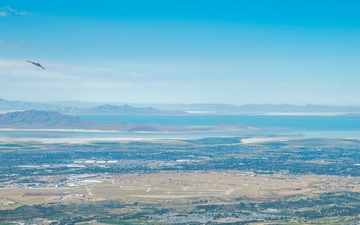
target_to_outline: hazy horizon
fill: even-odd
[[[85,104],[78,107],[85,107],[84,105],[94,105],[94,106],[99,105],[119,105],[142,106],[154,106],[154,107],[162,105],[164,106],[169,105],[167,106],[177,105],[181,106],[182,105],[202,105],[207,106],[205,105],[212,106],[218,105],[231,106],[285,106],[289,106],[304,107],[309,106],[340,107],[338,108],[345,107],[360,107],[360,104],[356,105],[338,105],[332,104],[334,105],[316,104],[301,104],[281,103],[277,104],[265,103],[251,103],[237,104],[231,103],[211,102],[207,103],[197,102],[191,103],[181,102],[177,103],[155,102],[148,102],[144,103],[134,102],[127,102],[105,101],[93,101],[73,100],[69,100],[47,101],[27,101],[16,99],[15,100],[5,99],[0,97],[0,100],[11,102],[19,102],[39,104],[65,104],[63,105],[81,103]]]
[[[40,0],[18,1],[5,0],[0,3],[0,25],[2,32],[0,36],[0,99],[37,102],[72,101],[103,102],[119,102],[139,104],[231,104],[235,105],[256,104],[272,104],[358,106],[360,93],[360,68],[358,64],[360,57],[360,24],[359,3],[352,1],[318,1],[312,2],[279,0],[233,1],[124,1],[106,0],[101,2],[93,1],[44,1]],[[39,62],[46,70],[30,64],[26,60]]]

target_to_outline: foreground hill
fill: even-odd
[[[150,131],[157,132],[168,131],[177,132],[198,131],[221,130],[233,130],[254,129],[256,128],[239,125],[222,125],[207,127],[176,126],[166,126],[155,124],[130,124],[117,121],[102,123],[84,120],[77,117],[65,115],[55,112],[48,111],[26,110],[28,111],[13,112],[2,114],[0,114],[0,128],[27,129],[76,129],[99,130],[131,131]]]

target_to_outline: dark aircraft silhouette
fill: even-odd
[[[36,66],[39,67],[40,67],[45,70],[45,68],[39,63],[27,60],[27,62],[31,63]]]

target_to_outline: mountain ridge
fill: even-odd
[[[49,111],[26,110],[26,111],[9,112],[4,114],[0,114],[0,128],[21,129],[78,129],[93,130],[116,131],[121,131],[138,132],[142,131],[161,132],[180,132],[199,131],[222,130],[234,130],[255,129],[257,128],[242,125],[222,124],[215,126],[194,127],[192,126],[167,126],[156,124],[130,124],[117,121],[112,121],[103,123],[85,120],[78,117],[66,115],[57,112]]]
[[[68,101],[44,103],[36,103],[20,101],[11,101],[0,99],[0,110],[4,111],[9,110],[28,110],[32,109],[39,110],[54,111],[67,114],[102,114],[125,115],[165,115],[186,114],[197,111],[201,113],[202,112],[226,114],[267,113],[275,113],[282,112],[286,113],[291,112],[306,113],[317,112],[321,113],[334,112],[346,114],[347,113],[357,114],[360,113],[360,106],[342,106],[320,105],[310,104],[304,105],[282,104],[251,104],[239,105],[215,103],[209,104],[204,103],[192,104],[139,104],[119,103],[114,102],[110,103],[96,103],[76,101]]]
[[[74,107],[73,104],[67,105],[63,101],[59,106],[55,103],[37,103],[18,101],[11,101],[0,99],[0,110],[5,111],[10,110],[36,110],[55,111],[60,113],[77,114],[90,114],[129,115],[165,115],[182,114],[186,114],[186,112],[177,110],[163,110],[157,109],[153,107],[134,107],[127,104],[123,105],[101,104],[95,104],[87,103],[87,105],[91,107]]]

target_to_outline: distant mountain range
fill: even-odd
[[[0,111],[29,110],[31,109],[38,110],[54,111],[66,114],[96,114],[131,115],[168,115],[194,113],[232,114],[252,114],[275,113],[336,113],[351,114],[355,115],[360,113],[360,106],[337,106],[315,105],[297,105],[285,104],[281,105],[261,104],[234,105],[230,104],[148,104],[130,104],[132,105],[121,103],[98,103],[75,101],[49,102],[50,103],[37,103],[18,101],[11,101],[0,99]]]
[[[151,107],[134,107],[127,105],[113,105],[109,104],[99,105],[96,106],[96,103],[84,103],[78,102],[77,105],[82,106],[86,105],[89,106],[91,105],[93,107],[74,107],[75,102],[70,102],[67,106],[66,102],[52,103],[36,103],[17,101],[8,101],[0,98],[0,111],[28,110],[39,110],[54,111],[67,114],[95,114],[124,115],[164,115],[183,114],[187,113],[183,111],[171,110],[162,110]]]
[[[338,106],[316,105],[309,104],[307,105],[299,105],[283,104],[279,105],[265,104],[248,104],[239,106],[230,104],[154,104],[153,106],[160,109],[167,110],[175,110],[175,109],[184,111],[189,112],[193,111],[198,112],[202,112],[202,111],[210,113],[227,114],[225,113],[233,114],[231,113],[237,114],[276,113],[329,113],[333,112],[340,113],[360,113],[360,106]]]
[[[185,112],[172,110],[161,110],[151,107],[134,107],[127,105],[119,106],[115,105],[105,104],[106,105],[101,105],[96,107],[88,108],[71,108],[70,112],[72,113],[83,114],[110,114],[131,115],[139,115],[144,114],[148,115],[167,114],[185,114]],[[67,108],[67,110],[62,111],[65,113],[69,113],[69,108]]]
[[[234,130],[255,129],[257,128],[241,125],[226,125],[226,124],[215,126],[191,127],[193,126],[166,126],[155,124],[131,124],[114,121],[103,123],[85,120],[72,116],[64,115],[57,112],[29,110],[24,111],[12,112],[0,114],[0,128],[19,129],[74,129],[97,130],[129,131],[136,132],[134,131],[171,132],[205,131],[216,130]]]

